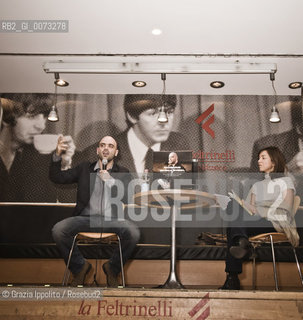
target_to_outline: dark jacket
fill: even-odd
[[[50,155],[46,155],[40,154],[31,144],[23,146],[22,151],[17,151],[9,172],[7,170],[3,162],[0,157],[0,201],[9,202],[57,202],[56,186],[48,180],[48,170],[50,158]]]
[[[92,163],[88,162],[83,162],[74,168],[68,170],[62,171],[61,168],[61,161],[56,162],[52,161],[50,167],[49,173],[49,177],[52,182],[62,184],[66,184],[77,183],[77,195],[76,206],[74,210],[74,215],[79,215],[82,211],[88,204],[95,184],[96,174],[97,176],[97,170],[94,171],[94,169],[96,162]],[[114,179],[118,179],[122,181],[124,185],[124,196],[122,201],[125,203],[127,202],[127,195],[128,185],[131,179],[131,177],[127,168],[117,165],[115,162],[113,166],[109,173]]]

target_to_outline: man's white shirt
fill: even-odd
[[[149,147],[144,144],[137,136],[134,131],[131,127],[127,133],[128,146],[129,144],[130,151],[134,160],[135,167],[138,174],[140,176],[144,173],[145,165],[145,157]],[[157,143],[150,147],[153,151],[160,151],[161,145],[161,143]]]

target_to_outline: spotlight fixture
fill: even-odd
[[[162,105],[160,109],[158,118],[158,122],[163,123],[169,122],[168,121],[167,114],[166,114],[164,105]]]
[[[66,81],[60,78],[59,73],[57,72],[54,73],[55,79],[55,81],[54,82],[56,86],[59,86],[64,87],[69,85],[70,84]]]
[[[221,81],[214,81],[210,83],[210,85],[211,87],[216,89],[224,87],[225,83]]]
[[[276,105],[277,99],[277,95],[276,90],[274,84],[275,77],[274,73],[270,73],[270,79],[272,83],[272,86],[274,93],[275,100],[274,105],[272,108],[270,117],[269,121],[272,123],[277,123],[281,121],[278,110],[275,105]]]
[[[271,115],[269,121],[273,123],[277,123],[281,121],[278,110],[277,109],[274,105],[271,111]]]
[[[289,84],[289,88],[293,89],[297,89],[302,87],[302,82],[293,82]]]
[[[51,108],[51,110],[48,116],[48,120],[52,122],[57,122],[59,119],[57,111],[56,105],[53,105]]]
[[[60,121],[59,120],[59,118],[57,108],[56,106],[57,102],[57,85],[55,85],[55,93],[54,104],[51,108],[51,110],[48,116],[48,120],[52,122]]]
[[[140,87],[138,88],[145,87],[146,86],[146,82],[142,81],[136,81],[132,82],[132,85],[135,87]]]
[[[165,82],[166,78],[166,74],[165,73],[161,73],[161,79],[163,82],[162,102],[162,106],[159,109],[158,122],[163,123],[164,123],[168,122],[168,118],[166,112],[166,103],[165,99],[166,87]]]

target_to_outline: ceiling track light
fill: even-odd
[[[54,104],[51,108],[50,112],[48,116],[48,120],[52,122],[56,122],[60,120],[59,119],[57,107],[56,104],[57,106],[57,85],[55,85],[55,93]]]
[[[69,85],[70,84],[66,81],[60,78],[60,76],[58,72],[55,72],[54,74],[55,80],[54,82],[56,86],[64,87]]]
[[[277,64],[249,63],[242,63],[238,62],[234,63],[198,63],[196,59],[188,62],[179,61],[169,62],[161,62],[157,61],[153,62],[135,62],[126,60],[119,62],[108,59],[103,59],[103,61],[96,62],[98,61],[67,62],[61,61],[44,63],[43,68],[46,73],[53,73],[102,74],[173,74],[274,74],[277,70]]]
[[[166,90],[166,86],[165,82],[166,78],[166,74],[165,73],[161,73],[161,79],[163,82],[162,102],[162,106],[159,109],[159,115],[157,120],[161,123],[167,123],[168,121],[168,117],[166,111],[166,96],[165,98]]]

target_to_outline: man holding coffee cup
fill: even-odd
[[[65,171],[61,170],[61,156],[67,151],[68,147],[63,137],[59,137],[56,151],[53,155],[53,160],[50,167],[50,178],[53,182],[65,184],[77,183],[77,202],[74,211],[74,216],[65,219],[55,224],[52,231],[53,237],[60,250],[65,262],[67,263],[70,251],[75,235],[80,232],[102,232],[109,233],[114,232],[120,236],[124,263],[129,259],[139,239],[140,233],[138,227],[133,223],[127,220],[123,219],[123,206],[121,200],[126,204],[128,197],[127,193],[131,176],[128,169],[118,165],[115,161],[115,159],[119,152],[116,140],[110,136],[105,136],[100,141],[96,150],[98,160],[92,163],[86,161],[71,169]],[[72,286],[83,285],[92,272],[92,265],[85,259],[78,248],[75,244],[69,267],[73,275]],[[107,278],[107,285],[110,287],[118,287],[118,275],[121,271],[119,249],[117,248],[114,252],[110,260],[102,266]]]
[[[34,137],[41,134],[44,130],[46,126],[46,118],[49,112],[52,102],[47,94],[2,94],[0,99],[2,114],[2,118],[0,132],[0,201],[25,202],[56,202],[57,198],[57,188],[48,180],[48,168],[50,159],[49,155],[39,153],[33,145]],[[66,159],[67,165],[70,164],[70,160]]]

